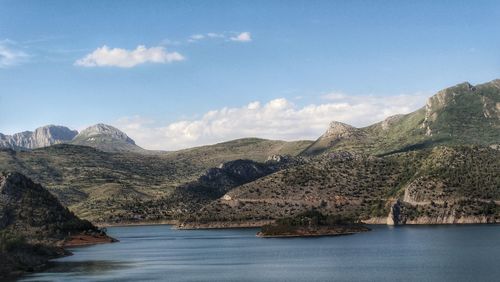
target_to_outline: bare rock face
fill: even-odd
[[[67,142],[73,139],[78,133],[76,130],[72,130],[66,127],[62,126],[48,125],[43,127],[37,128],[34,132],[30,131],[26,131],[19,133],[11,135],[6,135],[0,134],[0,147],[15,149],[34,149],[53,145],[62,143]]]

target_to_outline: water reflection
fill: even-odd
[[[108,228],[109,234],[119,239],[119,243],[107,244],[71,249],[74,255],[53,261],[50,268],[43,272],[24,277],[24,281],[333,281],[479,281],[493,281],[500,276],[500,269],[497,264],[500,257],[500,225],[470,225],[466,226],[425,226],[389,228],[385,226],[373,226],[373,231],[352,236],[284,239],[260,239],[255,236],[257,229],[207,230],[173,230],[168,226],[141,226]]]

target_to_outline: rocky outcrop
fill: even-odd
[[[325,133],[320,137],[324,138],[333,139],[337,139],[348,138],[352,136],[358,135],[359,133],[358,129],[350,125],[340,122],[334,121],[330,123],[329,127]]]
[[[321,153],[336,145],[338,143],[342,141],[351,140],[359,140],[364,138],[367,136],[363,130],[341,122],[332,121],[329,126],[325,133],[321,136],[301,154],[308,155],[313,155]]]
[[[47,125],[36,129],[33,133],[32,131],[27,131],[10,135],[6,135],[0,134],[0,147],[15,149],[33,149],[50,146],[56,144],[64,143],[72,140],[78,133],[76,130],[72,130],[66,127],[62,126],[51,125]]]

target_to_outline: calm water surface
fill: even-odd
[[[174,230],[168,225],[147,226],[115,227],[108,229],[108,233],[122,242],[71,249],[73,256],[57,259],[47,271],[24,277],[24,281],[382,281],[499,281],[500,277],[500,225],[444,226],[407,226],[403,227],[373,226],[374,231],[350,236],[334,237],[279,239],[261,239],[255,237],[257,229],[199,230]]]

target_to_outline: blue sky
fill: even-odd
[[[173,149],[216,142],[248,135],[278,139],[314,138],[326,128],[329,120],[337,119],[361,127],[398,111],[408,112],[424,104],[425,97],[442,88],[464,81],[480,83],[500,77],[500,1],[0,1],[0,132],[10,134],[48,124],[60,124],[79,129],[98,122],[110,123],[122,129],[144,147],[158,149]],[[109,59],[113,52],[122,52],[122,57]],[[144,53],[137,52],[138,46],[145,46]],[[106,45],[107,51],[97,52]]]

